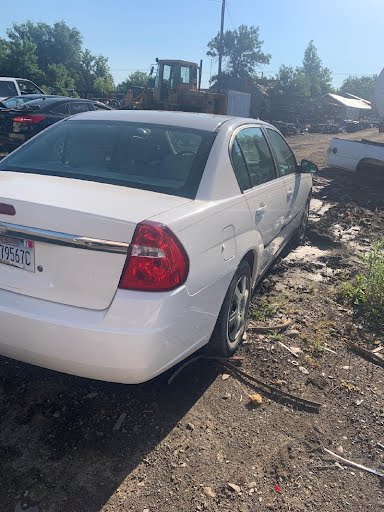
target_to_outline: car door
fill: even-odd
[[[232,160],[237,167],[244,166],[241,172],[242,180],[241,186],[250,211],[255,230],[259,232],[266,250],[264,263],[267,264],[270,259],[278,250],[282,242],[277,239],[284,225],[286,214],[286,191],[284,185],[278,175],[274,161],[263,130],[256,126],[247,126],[237,133],[232,146]]]
[[[297,161],[292,151],[286,141],[278,131],[268,127],[265,129],[275,158],[277,169],[285,188],[285,196],[284,200],[287,207],[286,212],[285,227],[288,227],[290,233],[295,230],[300,220],[300,215],[306,203],[308,191],[307,188],[302,186],[302,180],[307,178],[303,174],[297,173]]]

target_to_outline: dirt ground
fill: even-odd
[[[228,511],[251,512],[277,511],[374,512],[384,510],[383,479],[358,469],[337,464],[323,449],[328,448],[348,459],[384,472],[384,452],[376,443],[384,443],[384,370],[346,349],[345,341],[353,341],[371,349],[384,341],[383,333],[374,332],[355,318],[352,311],[337,301],[336,289],[341,277],[355,271],[358,264],[357,253],[368,249],[373,241],[384,233],[384,188],[353,185],[348,173],[321,170],[315,179],[311,216],[306,244],[280,261],[259,288],[253,300],[252,321],[262,324],[292,320],[292,326],[282,335],[257,334],[248,330],[246,340],[239,353],[243,358],[241,369],[270,384],[321,404],[318,412],[287,403],[230,375],[223,378],[223,369],[212,361],[198,360],[187,367],[168,385],[169,374],[144,385],[128,386],[104,383],[63,375],[0,357],[0,512],[119,512],[123,511],[150,512]],[[330,136],[309,134],[289,139],[298,157],[312,159],[323,169]],[[374,130],[342,137],[384,140]],[[250,405],[247,394],[259,391],[264,398],[260,407]],[[281,346],[281,342],[297,351],[297,358]]]

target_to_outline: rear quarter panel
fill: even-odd
[[[360,161],[365,160],[371,160],[380,162],[384,162],[384,147],[373,145],[375,144],[362,143],[358,141],[352,141],[335,138],[331,142],[327,154],[327,167],[332,167],[339,168],[355,172]]]

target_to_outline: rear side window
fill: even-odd
[[[274,152],[280,176],[284,176],[296,172],[296,167],[297,165],[295,157],[292,151],[282,136],[275,130],[267,129],[272,148]]]
[[[70,114],[69,110],[69,106],[68,103],[64,103],[56,106],[51,109],[51,112],[57,114],[64,115],[68,115]]]
[[[5,169],[13,171],[28,172],[102,182],[155,191],[185,197],[195,197],[215,135],[211,132],[169,126],[145,124],[116,121],[74,121],[70,119],[56,124],[29,142],[23,147],[0,162],[0,171]]]
[[[14,96],[18,94],[14,83],[10,81],[1,81],[0,79],[0,97],[5,97],[7,98],[11,96]]]
[[[85,102],[74,102],[69,104],[70,112],[71,115],[78,114],[78,113],[87,112],[92,109],[89,108],[89,104]]]
[[[255,127],[250,128],[245,128],[239,132],[236,138],[244,158],[251,181],[252,187],[262,184],[275,179],[277,176],[273,159],[264,135],[261,128]]]
[[[247,190],[247,189],[251,188],[251,183],[246,164],[244,159],[239,145],[237,140],[235,140],[232,146],[231,157],[233,166],[238,183],[241,191]]]

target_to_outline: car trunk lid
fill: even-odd
[[[21,260],[24,249],[30,253],[31,265],[20,268],[13,266],[16,262],[7,260],[8,264],[0,263],[0,288],[37,298],[79,307],[101,310],[107,308],[114,297],[125,261],[127,248],[138,223],[161,213],[178,207],[190,201],[190,199],[155,192],[75,179],[2,171],[0,175],[0,204],[13,206],[16,212],[12,216],[12,209],[0,210],[0,244],[14,254],[17,248]]]

